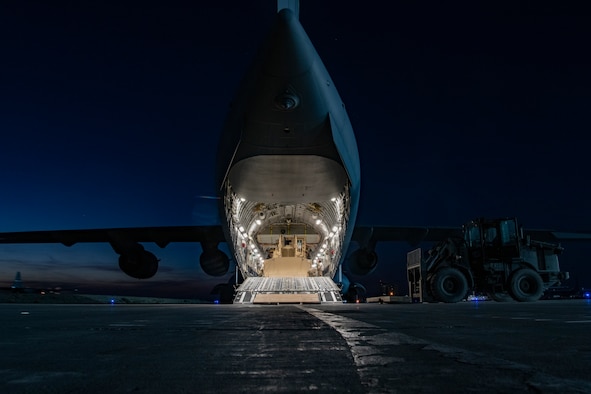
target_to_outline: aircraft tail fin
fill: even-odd
[[[13,289],[22,289],[23,287],[22,278],[21,280],[21,275],[20,271],[16,273],[15,278],[11,287]]]
[[[277,12],[281,11],[281,10],[286,8],[291,10],[295,15],[299,20],[299,0],[278,0],[277,3],[278,9],[277,7]]]

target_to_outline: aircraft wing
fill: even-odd
[[[33,231],[15,232],[0,232],[0,244],[51,243],[60,243],[66,246],[71,246],[77,243],[86,243],[111,242],[123,240],[130,242],[152,242],[163,248],[172,242],[190,242],[213,243],[226,242],[221,225],[210,225],[208,226],[173,226],[151,227],[94,229]],[[415,245],[421,242],[436,242],[451,236],[462,236],[461,227],[393,226],[356,226],[351,239],[361,245],[375,246],[376,242],[399,241]],[[552,242],[571,241],[591,241],[591,232],[567,232],[551,230],[524,230],[526,234],[537,240]]]
[[[569,232],[550,230],[530,230],[524,229],[524,233],[531,236],[532,239],[541,241],[550,242],[582,241],[591,241],[591,232],[587,231],[575,232]]]
[[[66,246],[71,246],[77,243],[86,242],[118,242],[122,241],[129,242],[153,242],[163,248],[171,242],[188,242],[217,243],[225,241],[222,228],[218,225],[210,226],[176,226],[154,227],[124,228],[98,229],[63,230],[12,232],[0,232],[0,244],[41,243],[60,243]]]
[[[351,239],[363,246],[373,247],[377,242],[392,241],[402,241],[414,245],[424,241],[430,241],[434,242],[442,240],[454,235],[461,236],[461,227],[414,227],[370,226],[356,226]]]
[[[0,244],[58,243],[68,246],[83,242],[108,243],[119,256],[119,266],[123,272],[132,277],[139,279],[148,279],[157,273],[159,259],[152,253],[144,249],[141,243],[152,242],[163,248],[172,242],[199,242],[203,250],[199,258],[200,266],[206,274],[213,276],[221,276],[227,274],[229,267],[229,258],[224,252],[218,249],[218,243],[226,242],[221,225],[211,225],[209,226],[181,226],[93,229],[10,232],[0,233]]]
[[[406,242],[414,246],[424,241],[429,242],[437,242],[445,239],[451,236],[463,237],[461,227],[403,227],[381,226],[356,226],[351,239],[363,246],[374,248],[377,242],[397,241]],[[591,241],[591,231],[582,231],[570,232],[550,230],[524,229],[524,233],[531,236],[531,239],[548,242],[585,241],[587,242]]]
[[[422,242],[431,242],[435,243],[454,236],[463,237],[462,227],[431,227],[423,226],[419,227],[365,226],[356,226],[352,235],[351,242],[357,243],[357,247],[349,250],[345,260],[346,268],[355,275],[365,275],[373,271],[377,264],[378,257],[375,251],[377,243],[391,241],[406,242],[415,248]],[[524,230],[525,235],[529,235],[533,240],[557,244],[564,241],[591,241],[591,232],[562,232],[550,230]]]

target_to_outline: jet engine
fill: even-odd
[[[223,276],[228,272],[229,268],[229,259],[227,255],[223,252],[219,250],[217,244],[202,244],[203,251],[200,256],[200,265],[203,271],[207,274],[211,276]]]
[[[129,276],[139,279],[147,279],[153,277],[156,273],[158,269],[158,259],[154,254],[145,250],[141,250],[134,252],[121,254],[119,257],[119,266],[122,271]]]
[[[350,303],[363,302],[365,301],[366,294],[367,292],[365,287],[361,284],[356,282],[352,282],[346,275],[343,275],[342,280],[343,280],[342,285],[341,292],[343,300],[344,300]]]
[[[348,260],[349,269],[351,273],[362,276],[371,273],[375,269],[377,265],[378,259],[377,253],[373,250],[366,248],[360,248],[351,254]]]

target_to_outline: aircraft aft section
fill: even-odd
[[[260,232],[256,238],[267,259],[255,252],[255,257],[260,256],[260,263],[252,276],[247,277],[237,290],[234,303],[248,304],[252,303],[265,304],[294,303],[300,304],[307,303],[329,303],[342,302],[339,288],[331,278],[330,274],[331,270],[327,269],[331,259],[323,253],[312,259],[313,250],[325,251],[328,245],[319,244],[320,238],[316,232],[309,232],[306,225],[277,223],[272,227]],[[247,253],[251,253],[248,248],[244,247]]]

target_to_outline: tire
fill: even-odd
[[[531,302],[539,300],[543,293],[544,289],[544,285],[542,279],[538,273],[531,269],[527,268],[516,270],[510,279],[509,290],[512,297],[519,302]]]
[[[489,292],[488,295],[491,299],[497,302],[510,302],[514,301],[514,300],[511,295],[506,292]]]
[[[447,303],[454,303],[464,299],[468,291],[468,285],[466,277],[458,269],[447,267],[439,270],[435,273],[430,282],[431,286],[431,292],[436,300]]]

